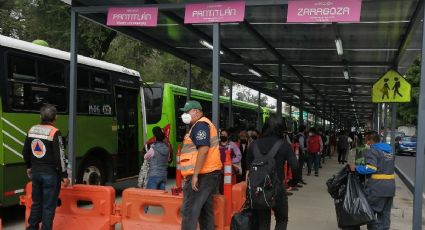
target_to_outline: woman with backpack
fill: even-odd
[[[275,230],[286,230],[288,221],[288,204],[287,195],[283,184],[284,178],[284,174],[283,170],[285,161],[287,161],[289,167],[293,169],[297,168],[297,160],[289,144],[283,140],[285,127],[283,119],[275,115],[271,115],[266,121],[263,127],[261,136],[249,146],[247,156],[247,165],[249,169],[248,173],[247,188],[247,199],[249,207],[253,210],[253,220],[254,218],[252,229],[265,230],[269,230],[271,221],[271,209],[273,209],[276,222]]]
[[[311,127],[309,131],[309,135],[307,139],[307,145],[308,159],[307,163],[308,171],[307,176],[311,175],[312,165],[313,164],[314,164],[315,176],[318,177],[319,175],[319,167],[321,155],[323,148],[323,143],[321,137],[317,132],[315,127]]]

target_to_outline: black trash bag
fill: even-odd
[[[245,203],[241,209],[240,212],[236,213],[232,216],[230,228],[230,230],[251,230],[253,225],[253,212],[251,208],[249,208],[249,206],[247,202],[245,202]]]
[[[327,180],[326,184],[328,189],[327,189],[332,198],[337,199],[339,199],[345,196],[348,174],[349,173],[346,167],[343,167],[340,171]]]
[[[339,199],[335,199],[335,206],[337,218],[338,226],[339,228],[343,228],[362,225],[367,224],[375,220],[375,216],[373,211],[370,206],[364,194],[362,187],[358,178],[354,173],[349,173],[348,175],[346,192],[345,197]]]

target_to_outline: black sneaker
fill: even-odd
[[[286,192],[287,196],[290,196],[294,194],[291,192]]]
[[[301,180],[300,183],[304,185],[308,185],[307,184],[304,180]]]
[[[318,177],[320,175],[317,173],[315,173],[315,176]]]
[[[312,173],[307,173],[307,176],[310,176],[311,174]]]

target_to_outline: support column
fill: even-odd
[[[280,62],[278,65],[278,80],[281,82],[278,82],[278,91],[277,95],[278,95],[277,99],[277,103],[276,107],[277,111],[277,115],[280,117],[282,117],[282,80],[283,82],[282,75],[282,65]]]
[[[303,89],[303,82],[300,82],[300,89],[299,106],[299,125],[303,125],[304,124],[303,115],[303,100],[304,96]]]
[[[70,175],[67,176],[70,177],[70,183],[71,185],[75,184],[76,180],[76,153],[75,149],[76,143],[76,122],[77,88],[77,73],[78,41],[78,13],[71,9],[71,26],[70,61],[70,77],[69,100],[69,116],[68,125],[69,129],[68,142],[68,169],[71,169]]]
[[[192,71],[191,64],[189,61],[188,66],[186,77],[186,86],[187,90],[186,97],[186,101],[189,101],[191,98],[191,85]]]
[[[326,124],[325,120],[326,114],[326,104],[324,100],[323,101],[322,117],[322,126],[325,132],[326,128]]]
[[[384,105],[384,118],[383,120],[384,124],[383,122],[384,132],[384,138],[383,142],[386,142],[386,138],[388,133],[387,134],[387,130],[389,126],[388,124],[389,124],[388,108],[388,104],[386,102]]]
[[[294,125],[294,123],[292,115],[292,105],[289,105],[289,115],[291,123],[291,128],[294,133],[296,131]]]
[[[397,103],[393,103],[392,105],[392,109],[391,126],[391,142],[390,142],[393,149],[395,152],[395,133],[396,127],[397,111]]]
[[[377,104],[377,123],[376,130],[379,134],[380,131],[381,123],[380,124],[381,120],[381,104]]]
[[[425,142],[425,23],[422,23],[423,28],[422,47],[421,72],[420,81],[418,110],[417,141],[417,149],[416,160],[415,177],[414,198],[413,221],[413,229],[418,230],[422,229],[422,205],[423,197],[422,199],[423,190],[424,164]],[[425,9],[424,13],[423,17],[425,17]]]
[[[257,104],[258,102],[258,106],[257,110],[258,108],[257,124],[257,131],[258,129],[261,133],[261,131],[263,120],[262,114],[263,114],[261,106],[261,92],[258,92],[258,97]]]
[[[228,120],[229,118],[228,122],[229,126],[227,127],[233,127],[233,110],[232,112],[233,108],[233,81],[230,81],[230,85],[229,90],[230,88],[229,104],[229,111]]]
[[[214,23],[213,26],[213,51],[212,60],[213,64],[212,79],[213,82],[212,87],[213,94],[212,107],[212,121],[218,130],[219,128],[220,130],[220,123],[219,125],[220,117],[220,108],[219,104],[220,88],[220,37],[220,24],[218,23]]]
[[[314,120],[314,126],[317,126],[318,120],[318,96],[316,92],[315,97],[315,105]]]

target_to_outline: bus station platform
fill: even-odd
[[[322,166],[319,172],[319,177],[309,176],[304,175],[304,179],[307,184],[298,191],[294,191],[292,196],[289,196],[289,216],[288,229],[293,230],[306,230],[310,229],[323,230],[338,230],[333,200],[327,192],[326,181],[343,166],[337,162],[337,156],[334,156],[330,159],[326,158],[326,162]],[[397,230],[412,229],[413,207],[413,195],[401,180],[396,174],[396,195],[394,199],[393,207],[391,213],[391,230]],[[352,150],[348,158],[349,163],[354,161],[355,152]],[[274,223],[274,219],[272,216],[272,223]],[[362,229],[367,229],[365,225]],[[425,227],[424,222],[421,226]]]
[[[306,230],[310,229],[323,230],[338,230],[333,200],[328,193],[325,184],[327,180],[343,166],[337,162],[337,157],[334,156],[330,159],[326,158],[326,162],[322,166],[319,173],[319,177],[304,175],[304,180],[308,183],[297,191],[291,191],[292,195],[288,197],[289,205],[289,218],[288,229],[293,230]],[[396,193],[392,210],[391,225],[391,230],[399,230],[412,229],[413,203],[413,195],[397,174],[396,179]],[[118,203],[122,202],[120,192],[126,188],[135,186],[138,180],[134,179],[113,184],[113,186],[117,192],[117,196],[115,200]],[[14,223],[3,222],[3,230],[14,230],[23,229],[24,225],[22,216],[22,220]],[[151,207],[148,212],[151,214],[161,215],[161,209],[155,207]],[[175,184],[175,180],[169,180],[165,189],[170,190]],[[352,151],[348,157],[349,163],[354,161],[354,151]],[[122,229],[121,224],[117,224],[114,229]],[[274,229],[274,216],[272,216],[272,225],[271,229]],[[424,222],[421,226],[425,227]],[[365,225],[362,229],[366,229]]]

